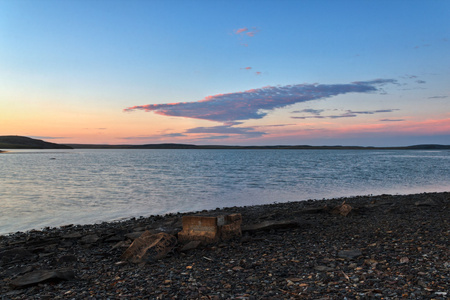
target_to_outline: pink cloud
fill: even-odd
[[[242,28],[240,28],[235,31],[236,36],[237,35],[244,34],[250,37],[252,37],[256,35],[259,31],[260,30],[254,27],[253,26],[252,31],[248,31],[250,30],[246,27]]]
[[[261,75],[261,73],[262,72],[258,71],[254,73],[257,75]]]
[[[244,33],[242,32],[248,31],[248,28],[245,27],[243,28],[238,29],[234,32],[237,34]]]

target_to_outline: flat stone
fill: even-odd
[[[320,266],[315,266],[314,269],[318,271],[325,272],[335,271],[333,270],[335,269],[330,267],[324,266],[318,265]]]
[[[90,234],[92,235],[87,235],[83,237],[80,241],[82,242],[80,243],[89,244],[93,244],[95,243],[100,239],[98,235],[96,234]]]
[[[135,232],[125,234],[125,238],[126,237],[129,239],[134,240],[140,237],[145,231],[145,230],[143,231],[133,231]]]
[[[62,238],[66,239],[70,239],[81,238],[82,236],[82,234],[78,232],[72,232],[74,233],[69,233],[62,236]]]
[[[10,286],[17,288],[21,288],[29,286],[34,285],[48,281],[70,280],[75,278],[75,274],[73,270],[65,269],[58,270],[40,270],[29,273],[22,276],[10,282]]]
[[[9,269],[4,273],[8,276],[13,276],[15,277],[29,272],[33,271],[34,267],[32,266],[25,266],[21,267],[17,267],[10,269]]]
[[[353,259],[358,257],[362,255],[362,252],[358,249],[352,249],[348,250],[342,250],[338,252],[338,257],[349,259]]]
[[[297,221],[293,220],[282,220],[278,221],[274,220],[275,221],[265,221],[261,223],[247,225],[242,227],[242,231],[251,231],[268,230],[275,229],[292,228],[299,227],[299,223]]]
[[[19,259],[23,259],[27,258],[32,257],[35,255],[23,247],[19,247],[17,248],[0,252],[0,261],[2,261],[6,263],[9,262]]]
[[[201,243],[201,241],[190,241],[190,242],[183,246],[180,251],[184,252],[198,248],[198,247]]]
[[[437,204],[436,202],[429,198],[427,199],[425,199],[417,201],[414,203],[416,207],[417,206],[436,206]]]
[[[67,263],[74,263],[78,261],[78,258],[76,256],[72,255],[63,255],[65,256],[61,256],[58,260],[59,265],[60,264]]]

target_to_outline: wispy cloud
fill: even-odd
[[[206,137],[198,138],[198,140],[217,140],[221,139],[219,140],[227,139],[231,138],[231,136],[223,135],[219,136],[210,136]]]
[[[382,110],[364,111],[358,111],[346,110],[344,113],[336,115],[321,115],[321,114],[324,110],[305,109],[305,110],[291,112],[294,113],[311,113],[311,115],[307,116],[294,116],[290,118],[297,119],[323,119],[327,118],[332,119],[345,118],[356,117],[359,115],[371,115],[379,113],[389,113],[397,110],[399,109],[386,109]]]
[[[231,122],[241,120],[260,119],[266,116],[268,111],[284,107],[298,103],[327,98],[334,96],[350,93],[362,93],[383,92],[378,86],[397,82],[392,79],[378,79],[370,81],[360,81],[347,84],[302,84],[282,86],[271,86],[239,92],[209,96],[201,100],[194,102],[183,102],[163,104],[151,104],[134,106],[123,109],[127,112],[138,110],[142,110],[166,116],[174,116],[207,120],[221,122]]]
[[[449,97],[445,95],[446,96],[433,96],[427,98],[429,99],[444,99]]]
[[[304,110],[297,111],[293,111],[290,113],[309,113],[313,115],[319,115],[326,110],[321,109],[315,110],[317,109],[302,109]]]
[[[424,44],[422,45],[418,45],[414,47],[414,49],[418,49],[422,47],[429,47],[432,45],[428,44]]]
[[[169,133],[171,134],[167,134],[161,135],[164,137],[184,137],[187,135],[180,133]]]
[[[246,27],[242,27],[244,28],[240,28],[236,30],[235,29],[235,34],[240,35],[246,35],[250,37],[252,37],[257,34],[260,30],[258,28],[254,27],[250,30]]]
[[[255,131],[253,127],[233,127],[236,123],[229,123],[231,124],[226,124],[222,126],[204,127],[198,127],[189,129],[184,133],[192,133],[215,134],[227,134],[238,135],[244,138],[250,138],[259,137],[265,134],[265,132]]]
[[[385,122],[398,122],[405,121],[405,119],[381,119],[378,121]]]
[[[420,84],[424,84],[427,82],[423,80],[416,80],[416,83]]]

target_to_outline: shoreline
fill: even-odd
[[[69,223],[56,226],[46,226],[38,228],[32,228],[24,230],[20,230],[7,233],[0,233],[0,238],[8,236],[20,235],[27,234],[31,232],[36,233],[44,231],[56,231],[63,230],[67,227],[108,227],[123,223],[132,223],[138,220],[159,219],[179,217],[181,222],[182,216],[187,215],[205,214],[212,215],[216,215],[224,213],[239,213],[243,211],[261,210],[272,209],[278,207],[282,207],[294,204],[300,207],[302,203],[323,203],[324,206],[334,205],[338,205],[339,202],[348,201],[352,201],[363,202],[380,197],[412,197],[430,194],[450,194],[450,191],[440,191],[438,192],[429,192],[406,194],[391,194],[344,196],[334,198],[312,199],[284,202],[276,202],[264,204],[258,204],[241,206],[223,207],[212,209],[207,209],[195,211],[191,211],[171,212],[163,214],[157,214],[145,216],[137,216],[121,217],[116,219],[106,220],[90,223]],[[243,220],[243,226],[247,222],[254,218],[251,215],[250,219]]]
[[[0,236],[0,276],[5,279],[0,282],[1,294],[10,299],[36,299],[44,296],[63,298],[90,297],[103,298],[112,297],[176,299],[261,299],[310,299],[379,297],[392,298],[424,298],[445,299],[448,295],[450,276],[449,242],[450,226],[450,192],[403,195],[362,196],[321,200],[314,200],[228,208],[189,213],[180,213],[127,219],[122,221],[87,225],[69,225]],[[120,257],[132,240],[146,230],[176,234],[181,230],[181,216],[199,213],[214,216],[223,214],[242,213],[243,237],[204,246],[185,252],[181,250],[181,244],[166,258],[150,263],[136,265],[120,262]],[[54,270],[69,269],[76,275],[73,279],[13,288],[10,282],[37,270]],[[252,225],[272,221],[287,221],[287,225],[261,230],[248,230]],[[330,212],[344,201],[354,209],[345,217]],[[344,255],[353,251],[356,255]]]

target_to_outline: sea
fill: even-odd
[[[14,150],[0,154],[0,235],[22,231],[72,224],[90,224],[108,221],[115,221],[136,217],[181,212],[191,212],[225,207],[254,205],[362,195],[403,194],[450,191],[450,151],[392,150],[266,150],[259,149],[245,150],[194,150],[174,149],[170,150],[102,149],[76,149],[72,150]]]

